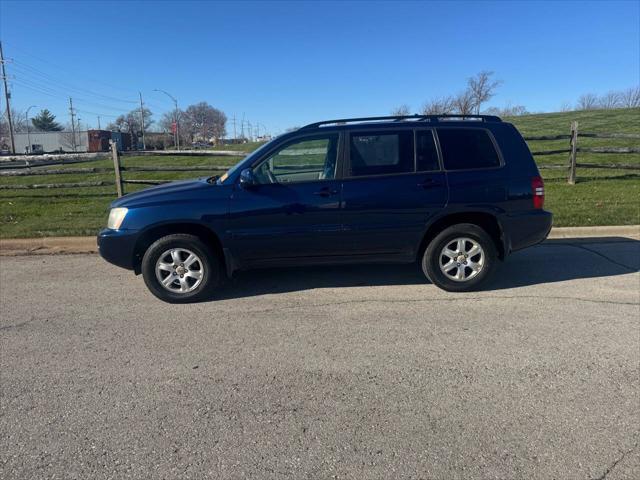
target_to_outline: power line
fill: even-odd
[[[20,72],[21,76],[17,77],[16,78],[18,84],[24,83],[22,86],[28,85],[34,88],[38,88],[52,95],[62,95],[66,98],[70,90],[74,88],[67,89],[64,85],[60,86],[49,82],[45,85],[41,84],[41,79],[27,76],[22,77],[26,72]],[[108,106],[103,103],[98,103],[95,100],[82,97],[74,96],[77,102],[78,101],[99,107],[117,111],[124,113],[130,113],[129,109],[125,109],[121,106],[116,107]],[[95,95],[99,100],[101,97],[127,103],[138,103],[133,101],[116,99],[112,97],[97,94]],[[147,106],[150,106],[156,110],[163,111],[165,107],[161,107],[155,104],[145,102]],[[87,90],[90,95],[93,93]],[[86,89],[78,89],[82,91]]]
[[[8,42],[12,49],[17,50],[27,56],[46,64],[50,65],[59,70],[66,72],[68,72],[68,68],[57,64],[47,59],[37,56],[23,48],[10,42]],[[77,77],[81,77],[94,83],[101,84],[107,87],[117,90],[131,92],[132,95],[135,95],[136,91],[132,89],[128,88],[124,88],[121,86],[117,86],[98,80],[89,77],[81,73],[75,73],[74,75]]]
[[[131,100],[125,100],[93,91],[85,88],[79,87],[48,74],[36,68],[30,66],[14,59],[14,64],[20,73],[27,75],[34,75],[50,83],[54,82],[67,90],[73,90],[81,93],[84,95],[89,95],[108,100],[122,103],[133,104],[138,102]]]
[[[29,87],[33,89],[38,90],[42,93],[47,93],[53,96],[66,97],[69,92],[58,87],[43,85],[31,79],[19,78],[17,77],[11,80],[19,85]],[[121,106],[115,107],[103,104],[93,100],[82,97],[76,97],[75,98],[83,103],[96,106],[104,109],[126,113],[130,111],[129,109],[125,109]]]
[[[47,96],[61,100],[67,98],[64,92],[59,91],[22,79],[13,79],[12,83]],[[120,107],[114,107],[100,103],[95,102],[79,97],[73,97],[82,104],[83,104],[111,111],[117,112],[122,114],[129,113],[130,110],[126,110]]]
[[[92,115],[104,116],[105,117],[117,118],[119,116],[110,114],[100,113],[92,111],[85,110],[83,109],[75,108],[76,111],[79,112]]]

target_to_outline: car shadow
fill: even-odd
[[[576,238],[550,239],[535,247],[516,252],[508,257],[507,261],[501,264],[493,278],[486,283],[485,290],[497,290],[580,279],[606,277],[636,272],[640,270],[640,241],[624,237],[601,237],[597,238]]]
[[[595,278],[626,274],[640,270],[640,241],[623,237],[602,237],[598,238],[568,238],[547,240],[542,244],[511,254],[505,262],[500,264],[493,277],[482,290],[487,291],[521,287],[586,278]],[[226,282],[216,294],[215,299],[230,299],[324,288],[332,288],[429,284],[415,264],[399,265],[316,266],[310,267],[278,268],[237,272],[234,277]]]

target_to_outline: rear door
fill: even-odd
[[[467,209],[471,207],[481,210],[490,210],[495,212],[506,208],[509,181],[508,176],[500,150],[490,130],[482,127],[465,127],[437,127],[437,135],[449,187],[449,206],[455,208],[462,207]],[[526,193],[530,193],[530,186]]]
[[[440,164],[436,140],[432,129],[427,128],[413,129],[352,130],[346,139],[342,218],[346,244],[351,250],[352,254],[402,256],[409,258],[415,255],[428,221],[447,204],[447,189],[446,178]]]

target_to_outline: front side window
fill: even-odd
[[[449,128],[438,128],[437,132],[443,158],[444,168],[449,170],[477,169],[498,167],[500,163],[499,157],[494,145],[487,131],[483,129],[479,129],[463,128],[459,129]]]
[[[334,179],[336,173],[338,134],[332,134],[317,137],[301,139],[290,143],[273,154],[254,168],[255,178],[262,184],[303,182]]]
[[[413,136],[413,131],[375,132],[359,132],[351,135],[350,144],[350,176],[361,176],[405,173],[414,171]]]

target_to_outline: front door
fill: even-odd
[[[338,178],[339,148],[340,134],[328,133],[303,136],[287,141],[261,159],[252,167],[259,184],[246,188],[236,185],[230,201],[230,214],[229,233],[233,240],[233,255],[244,264],[258,264],[279,259],[285,260],[300,257],[319,257],[334,253],[340,244],[341,224],[340,216],[341,184]]]
[[[412,258],[415,254],[430,218],[435,215],[446,205],[448,193],[446,177],[441,167],[432,129],[387,129],[383,130],[358,130],[351,132],[345,151],[347,158],[343,186],[343,207],[342,216],[344,227],[345,241],[350,247],[353,254]]]

